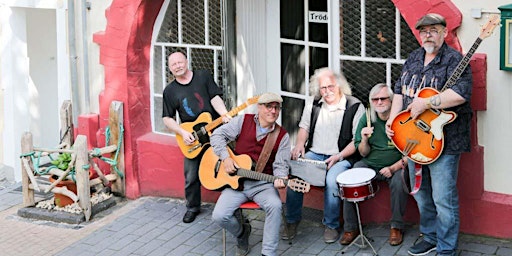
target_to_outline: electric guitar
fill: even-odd
[[[196,120],[192,122],[188,122],[180,124],[180,127],[185,130],[191,132],[195,139],[195,140],[192,144],[188,145],[184,142],[183,138],[180,134],[176,134],[176,138],[180,149],[186,158],[193,159],[199,155],[202,151],[205,146],[209,144],[209,138],[213,129],[217,127],[222,124],[222,116],[212,121],[211,113],[205,112],[200,114]],[[259,96],[256,96],[249,99],[241,105],[233,109],[226,114],[233,116],[247,107],[252,104],[257,103]]]
[[[419,115],[416,120],[413,120],[409,111],[403,111],[398,114],[392,122],[391,127],[395,134],[391,139],[399,151],[413,161],[419,164],[429,164],[435,161],[441,154],[444,147],[444,141],[443,126],[454,121],[457,116],[455,112],[438,109],[429,108]],[[457,66],[455,70],[441,90],[441,92],[452,86],[458,80],[469,63],[469,61],[483,39],[491,35],[494,28],[500,23],[497,15],[493,15],[482,29],[481,33],[474,43],[472,47]],[[418,93],[417,97],[426,98],[439,94],[440,92],[433,88],[423,88]]]
[[[309,192],[310,188],[310,184],[299,179],[285,179],[267,174],[257,172],[251,170],[252,164],[252,159],[247,155],[236,155],[228,148],[230,156],[236,163],[240,167],[233,176],[225,172],[223,163],[215,153],[214,154],[213,148],[209,148],[205,152],[202,158],[199,169],[199,178],[202,185],[209,190],[217,190],[229,185],[233,189],[240,189],[240,179],[245,178],[264,181],[273,182],[278,179],[282,179],[287,186],[294,191],[304,193]]]

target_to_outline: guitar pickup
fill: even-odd
[[[425,122],[422,120],[417,120],[415,123],[418,128],[423,131],[427,133],[429,132],[431,127]]]

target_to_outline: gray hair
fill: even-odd
[[[373,105],[371,104],[373,96],[374,96],[379,93],[382,88],[386,87],[390,101],[391,102],[392,102],[393,96],[394,94],[390,87],[387,84],[383,83],[379,83],[372,87],[372,88],[369,93],[369,98],[368,98],[370,105],[371,119],[372,123],[376,121],[377,119],[377,114]]]
[[[339,89],[341,94],[348,95],[352,95],[351,89],[350,85],[346,79],[343,74],[337,73],[326,67],[315,70],[314,75],[310,77],[309,89],[310,95],[314,96],[315,99],[319,99],[321,98],[319,81],[320,77],[327,76],[333,77]]]

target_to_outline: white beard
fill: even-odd
[[[435,47],[436,46],[430,45],[424,45],[423,47],[425,51],[429,54],[430,54],[434,53]]]

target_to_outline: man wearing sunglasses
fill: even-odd
[[[313,98],[306,101],[299,127],[296,144],[292,151],[292,160],[301,157],[312,160],[325,161],[328,170],[325,181],[324,200],[324,216],[322,221],[325,226],[323,237],[325,243],[334,243],[340,238],[340,210],[341,204],[338,185],[336,181],[337,175],[350,168],[360,157],[355,148],[353,138],[359,119],[364,113],[364,107],[358,99],[352,96],[350,86],[343,75],[338,74],[327,68],[317,69],[310,81],[310,94]],[[286,230],[281,237],[285,240],[293,239],[297,232],[297,227],[302,218],[303,194],[287,189],[286,206]]]
[[[376,173],[375,179],[378,181],[386,181],[389,185],[390,189],[391,207],[392,214],[391,219],[391,226],[389,240],[389,244],[393,246],[401,244],[403,240],[403,233],[405,225],[403,219],[405,213],[408,196],[403,186],[402,177],[399,172],[403,167],[402,155],[400,151],[396,149],[391,140],[387,136],[385,130],[385,124],[389,117],[393,93],[390,88],[385,84],[381,83],[374,86],[369,92],[370,108],[368,114],[362,117],[359,122],[355,136],[355,146],[363,158],[354,164],[354,168],[372,168]],[[353,231],[355,236],[359,235],[357,214],[355,204],[350,202],[344,201],[343,207],[344,231]],[[339,241],[343,246],[350,242],[342,240]]]

